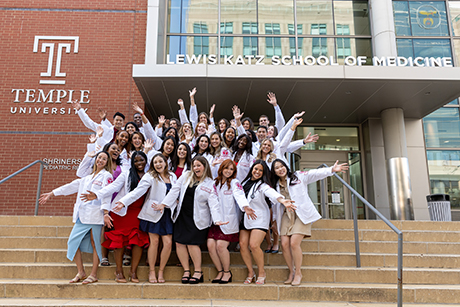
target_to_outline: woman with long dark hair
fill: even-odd
[[[204,157],[198,156],[192,160],[192,170],[185,173],[181,177],[173,186],[168,195],[159,203],[154,206],[156,210],[163,210],[168,207],[176,213],[173,215],[174,227],[173,238],[176,243],[176,252],[184,271],[182,279],[182,283],[187,283],[196,284],[203,281],[203,273],[201,269],[202,262],[200,245],[206,243],[208,230],[212,224],[219,225],[228,224],[223,222],[222,213],[220,209],[214,183],[212,179],[209,163]],[[189,257],[191,257],[195,270],[192,276],[190,272]]]
[[[270,183],[269,171],[265,162],[261,160],[256,160],[252,166],[247,176],[243,182],[243,187],[249,206],[243,206],[244,214],[240,227],[239,242],[241,255],[245,264],[248,269],[248,274],[244,284],[252,283],[256,276],[252,264],[252,255],[258,268],[258,276],[255,284],[261,285],[265,283],[266,275],[264,268],[264,254],[260,246],[269,228],[270,216],[270,209],[265,199],[267,196],[273,203],[277,202],[281,203],[288,208],[294,207],[293,202],[271,188]]]
[[[332,175],[337,172],[345,172],[349,168],[346,163],[342,164],[335,163],[333,167],[309,170],[308,172],[299,172],[292,173],[289,169],[288,165],[282,159],[276,159],[272,165],[272,181],[275,186],[277,191],[283,195],[286,199],[292,199],[296,206],[294,207],[285,207],[281,210],[279,210],[276,218],[278,222],[278,231],[281,237],[281,243],[283,250],[283,255],[289,269],[289,278],[283,283],[295,286],[300,285],[302,277],[301,271],[302,259],[302,254],[301,243],[304,238],[311,236],[311,224],[321,218],[309,196],[307,185]]]
[[[137,151],[132,154],[130,170],[121,174],[113,183],[96,193],[83,194],[82,199],[87,200],[101,199],[115,195],[114,200],[103,208],[110,211],[109,218],[112,224],[108,227],[114,230],[104,232],[105,240],[102,244],[103,247],[114,250],[115,261],[116,265],[115,280],[120,283],[127,283],[123,271],[123,256],[126,248],[130,248],[132,252],[131,265],[131,269],[129,278],[133,283],[138,283],[137,273],[137,269],[142,253],[143,247],[149,244],[148,234],[140,230],[138,216],[144,203],[145,194],[127,208],[120,208],[116,205],[120,199],[128,193],[136,188],[143,177],[147,159],[145,152]]]
[[[102,261],[102,254],[100,241],[102,226],[109,223],[108,214],[108,210],[103,210],[102,205],[100,200],[94,200],[87,203],[80,199],[83,192],[90,191],[96,192],[112,182],[111,165],[111,160],[107,152],[101,151],[96,155],[92,173],[86,177],[77,179],[50,192],[42,194],[39,200],[40,204],[45,204],[52,196],[67,195],[78,193],[73,212],[73,218],[74,226],[68,240],[67,258],[72,261],[75,261],[78,271],[76,275],[69,283],[76,283],[81,281],[85,284],[97,282],[97,271],[100,259]],[[87,277],[84,269],[82,257],[82,252],[93,253],[91,274]],[[107,198],[101,202],[110,202]]]
[[[184,172],[191,169],[191,164],[192,160],[191,155],[191,151],[190,146],[186,143],[180,143],[177,148],[176,154],[174,158],[173,156],[172,163],[172,170],[175,174],[177,177],[178,180]]]
[[[233,153],[233,160],[237,165],[237,178],[240,182],[247,176],[250,169],[255,160],[252,154],[252,144],[250,139],[247,134],[241,134],[237,139],[232,149]]]

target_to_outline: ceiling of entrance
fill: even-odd
[[[460,96],[460,68],[368,67],[267,67],[241,68],[233,66],[194,67],[190,65],[185,69],[176,65],[159,65],[153,70],[143,65],[135,65],[133,76],[146,104],[147,109],[154,119],[162,114],[169,118],[178,116],[177,98],[183,98],[187,111],[189,107],[189,97],[188,90],[197,87],[196,101],[199,112],[204,111],[208,112],[212,104],[216,104],[215,119],[232,118],[231,106],[238,105],[245,115],[257,120],[260,114],[266,114],[274,121],[274,111],[265,99],[267,91],[274,91],[286,120],[296,112],[305,109],[304,123],[311,124],[335,123],[340,124],[354,124],[361,123],[370,117],[379,117],[382,110],[389,108],[403,108],[405,118],[422,118],[443,105]]]

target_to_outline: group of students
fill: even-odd
[[[302,122],[303,112],[295,114],[286,124],[274,93],[268,93],[267,101],[275,107],[276,122],[273,126],[265,115],[261,116],[256,131],[251,119],[243,116],[238,107],[233,106],[233,120],[222,119],[215,125],[213,116],[215,105],[211,107],[209,114],[196,112],[195,89],[190,90],[190,110],[188,118],[183,101],[179,99],[179,119],[160,116],[156,127],[152,126],[138,105],[134,104],[134,120],[124,125],[125,116],[117,111],[111,123],[106,119],[106,111],[99,109],[101,124],[90,119],[77,101],[72,104],[84,124],[97,134],[91,136],[88,150],[77,171],[78,179],[41,196],[40,203],[45,203],[50,197],[78,193],[73,214],[74,226],[68,240],[67,258],[77,264],[77,275],[70,282],[92,283],[97,281],[97,269],[100,261],[107,262],[107,249],[114,249],[116,263],[115,280],[121,283],[127,282],[123,272],[123,254],[125,248],[131,248],[132,255],[129,281],[138,282],[137,271],[143,249],[148,247],[149,283],[165,283],[164,273],[174,242],[178,258],[184,270],[181,282],[192,284],[203,282],[201,246],[207,244],[209,254],[218,272],[212,283],[226,284],[232,281],[229,247],[231,242],[239,242],[241,256],[249,272],[243,284],[264,284],[266,280],[262,242],[266,237],[270,251],[277,252],[278,236],[271,246],[270,229],[281,237],[282,252],[290,273],[284,284],[300,285],[302,258],[301,243],[305,236],[311,236],[311,224],[321,218],[308,195],[308,184],[349,169],[346,163],[335,163],[333,167],[301,172],[291,172],[285,154],[297,150],[309,142],[316,142],[319,136],[309,134],[305,139],[292,141],[295,130]],[[87,276],[84,269],[81,252],[93,253],[93,265],[91,273]],[[160,252],[159,272],[154,270]],[[194,268],[193,275],[190,269],[190,257]],[[253,265],[253,259],[258,269],[256,275]],[[108,229],[103,232],[104,224]]]

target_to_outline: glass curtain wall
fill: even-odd
[[[406,57],[453,57],[454,66],[458,66],[460,62],[460,1],[455,0],[441,1],[394,1],[393,4],[397,42],[398,55]],[[436,194],[450,194],[452,209],[460,209],[460,119],[458,98],[427,116],[423,120],[431,193]]]
[[[265,55],[265,63],[271,63],[271,56],[281,56],[299,57],[312,56],[316,58],[320,56],[332,57],[336,63],[342,64],[347,56],[361,56],[372,57],[370,28],[368,10],[368,1],[334,0],[257,0],[253,1],[241,0],[168,0],[168,15],[166,28],[167,34],[166,52],[171,62],[175,62],[177,54],[199,57],[201,64],[210,55],[216,55],[218,63],[224,63],[225,59],[233,55],[232,63],[241,55],[247,65],[249,60],[255,64],[256,59],[251,56]]]

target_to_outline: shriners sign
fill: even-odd
[[[14,106],[10,108],[10,114],[36,114],[67,115],[75,113],[70,106],[49,106],[50,103],[57,104],[66,103],[70,104],[74,100],[78,99],[80,103],[85,104],[90,103],[89,95],[91,90],[78,90],[58,88],[52,89],[18,88],[13,88],[11,92],[14,103],[24,103],[24,105]],[[65,85],[66,81],[67,73],[61,71],[62,67],[62,62],[65,57],[63,53],[70,54],[78,54],[79,46],[79,36],[35,36],[33,46],[33,52],[49,53],[47,67],[46,71],[40,73],[40,77],[39,84],[48,85]],[[40,105],[45,102],[48,105]]]

